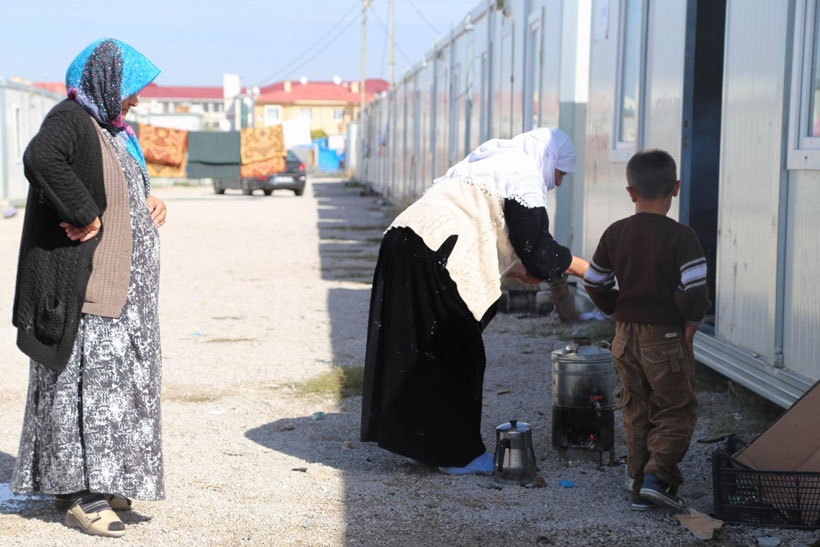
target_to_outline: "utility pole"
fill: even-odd
[[[390,0],[390,77],[390,89],[393,89],[395,82],[395,0]]]
[[[365,72],[366,58],[366,13],[372,0],[362,0],[361,31],[361,53],[360,98],[360,113],[359,117],[361,121],[365,103],[365,86],[366,76]]]
[[[366,178],[364,174],[365,152],[365,120],[364,112],[366,95],[365,92],[366,74],[365,70],[366,60],[366,13],[372,0],[362,0],[361,31],[361,63],[360,86],[360,99],[359,116],[358,139],[359,146],[358,155],[361,161],[357,163],[357,173],[359,180]]]

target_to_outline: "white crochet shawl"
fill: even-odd
[[[481,145],[466,158],[452,167],[427,190],[421,198],[400,214],[389,227],[408,227],[423,239],[428,248],[436,251],[448,237],[454,234],[459,238],[447,262],[447,270],[457,286],[460,295],[476,319],[480,320],[489,307],[501,296],[500,282],[502,274],[514,264],[517,258],[508,237],[503,212],[504,199],[512,199],[529,208],[546,207],[546,192],[555,187],[554,170],[575,173],[575,150],[569,137],[560,129],[540,128],[509,139],[493,139]]]

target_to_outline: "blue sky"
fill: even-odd
[[[336,74],[345,80],[358,80],[360,76],[361,0],[150,0],[139,2],[112,2],[108,0],[0,0],[0,78],[20,77],[34,81],[63,81],[68,63],[89,43],[101,37],[113,37],[128,43],[146,55],[163,70],[156,82],[162,85],[222,86],[222,73],[240,74],[243,85],[252,86],[305,76],[311,80],[330,81]],[[396,22],[395,74],[398,80],[406,69],[416,65],[431,48],[433,43],[461,21],[482,0],[395,0]],[[373,0],[367,14],[367,44],[366,76],[389,79],[389,0]]]

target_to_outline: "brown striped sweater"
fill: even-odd
[[[590,297],[598,308],[618,321],[673,326],[681,326],[685,321],[698,323],[702,321],[709,302],[706,280],[706,261],[699,240],[692,229],[664,215],[649,213],[637,213],[632,216],[615,222],[604,231],[584,279],[584,285]]]

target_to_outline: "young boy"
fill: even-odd
[[[633,510],[648,510],[655,505],[679,509],[684,508],[684,502],[676,493],[683,480],[678,464],[687,452],[696,421],[696,398],[693,386],[693,337],[709,305],[706,281],[707,269],[703,251],[694,230],[666,216],[680,188],[674,159],[663,150],[644,150],[635,154],[627,164],[627,191],[635,207],[635,214],[612,224],[603,234],[584,278],[585,289],[598,308],[616,320],[616,331],[612,346],[622,385],[621,398],[629,469],[634,479],[631,501]]]

